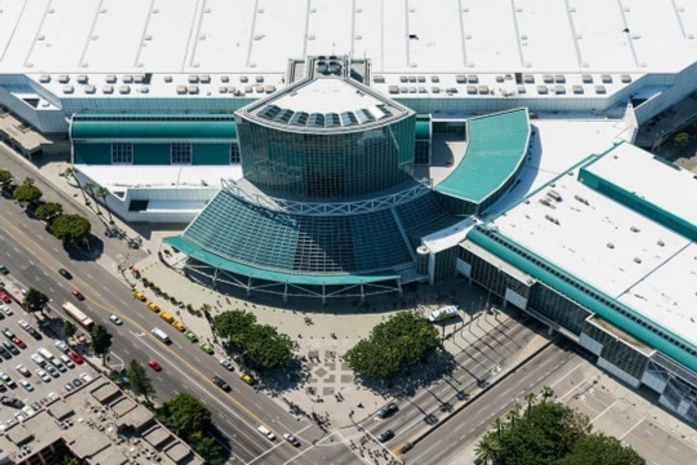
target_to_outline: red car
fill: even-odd
[[[78,290],[74,289],[72,292],[72,294],[78,299],[76,300],[82,301],[85,299],[84,295],[79,292]]]
[[[162,370],[162,368],[159,363],[155,360],[154,359],[150,359],[148,362],[148,364],[154,371],[158,372]]]
[[[16,345],[22,349],[26,349],[27,346],[26,345],[21,339],[16,336],[15,335],[12,339],[11,337],[12,342]]]
[[[65,353],[76,363],[79,364],[83,363],[83,358],[76,352],[72,349],[68,349]]]
[[[0,298],[4,303],[8,304],[12,302],[12,300],[8,294],[4,291],[0,291]]]

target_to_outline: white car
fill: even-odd
[[[50,377],[46,371],[40,369],[36,371],[36,374],[39,376],[42,381],[46,382],[50,382],[52,378]]]
[[[86,373],[83,373],[79,375],[80,379],[81,379],[86,383],[92,380],[92,377],[90,376]]]
[[[31,374],[27,368],[24,365],[20,364],[16,366],[17,371],[24,376],[29,377]]]
[[[19,382],[26,390],[30,392],[34,390],[34,388],[32,384],[26,380],[24,379],[20,379]]]
[[[59,377],[59,373],[53,366],[49,365],[48,364],[45,368],[45,369],[51,376],[55,378]]]
[[[25,417],[21,412],[17,412],[14,414],[14,418],[18,421],[20,422],[24,420],[25,418]]]
[[[74,368],[75,366],[74,362],[67,355],[63,354],[60,356],[60,360],[69,368]]]
[[[31,417],[35,412],[34,411],[31,407],[27,406],[26,406],[21,409],[27,417]]]
[[[62,352],[64,353],[68,351],[69,349],[69,348],[65,342],[59,340],[55,342],[55,346]]]
[[[220,359],[219,362],[221,366],[222,366],[229,371],[233,371],[234,369],[234,367],[230,361],[226,359]]]
[[[109,318],[114,324],[119,325],[119,326],[123,324],[123,322],[117,315],[111,314],[109,317]]]
[[[50,401],[54,401],[60,398],[59,397],[55,392],[50,392],[47,397]]]
[[[27,330],[28,330],[30,326],[25,320],[21,319],[18,322],[19,325],[22,329]]]
[[[54,358],[50,360],[50,363],[55,367],[61,372],[66,372],[67,370],[65,366],[59,360],[55,358]]]
[[[14,315],[12,310],[9,306],[5,305],[4,305],[1,307],[3,312],[8,316]]]
[[[12,388],[16,387],[16,383],[4,372],[0,372],[0,378],[8,387]]]
[[[271,441],[274,441],[276,438],[273,432],[272,432],[267,428],[264,426],[259,426],[257,429],[259,433],[260,433],[265,436],[265,437]]]
[[[39,355],[35,353],[31,355],[31,359],[38,365],[42,367],[46,365],[46,361]]]
[[[74,386],[70,383],[66,383],[64,386],[67,392],[71,392],[74,388]]]

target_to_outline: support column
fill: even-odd
[[[322,304],[325,305],[326,305],[326,288],[324,284],[322,286]]]
[[[288,301],[288,284],[286,283],[284,283],[284,288],[283,299],[284,303],[287,303]]]
[[[362,305],[365,301],[365,295],[364,288],[364,284],[361,284],[360,286],[360,290],[361,296],[360,302]]]

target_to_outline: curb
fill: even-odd
[[[424,432],[412,439],[400,445],[392,454],[403,456],[400,451],[405,444],[410,443],[414,446],[429,436],[454,417],[454,416],[480,398],[492,388],[506,379],[548,347],[557,341],[558,336],[555,336],[546,342],[523,359],[519,361],[495,380],[485,389],[481,389],[470,399],[451,411],[443,420],[438,422],[435,426],[428,429]]]

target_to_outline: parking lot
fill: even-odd
[[[71,348],[64,342],[43,331],[34,317],[26,312],[16,303],[0,305],[0,426],[1,430],[38,412],[47,404],[81,388],[96,375],[95,370],[84,362],[81,355]]]

